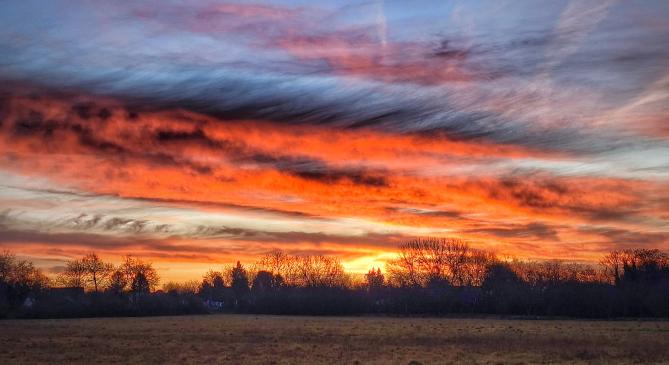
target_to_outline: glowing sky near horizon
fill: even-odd
[[[251,3],[212,1],[160,1],[112,2],[30,1],[0,3],[0,196],[0,247],[32,260],[54,274],[66,260],[94,251],[111,260],[130,252],[155,262],[165,280],[189,280],[237,259],[250,263],[269,250],[282,249],[292,254],[338,255],[349,270],[362,272],[391,258],[398,243],[416,236],[458,237],[507,257],[593,261],[611,249],[634,247],[669,249],[669,3],[665,1],[527,1],[392,1],[346,2],[271,1]]]

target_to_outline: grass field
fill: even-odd
[[[257,363],[262,364],[303,364],[324,363],[347,364],[408,364],[414,361],[424,364],[473,363],[497,364],[548,363],[600,364],[621,363],[669,363],[669,322],[635,321],[607,322],[603,321],[471,319],[341,317],[295,317],[240,315],[212,315],[172,317],[48,320],[16,320],[0,321],[0,364],[69,364],[73,363],[98,364],[118,363],[233,364]]]

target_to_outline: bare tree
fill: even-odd
[[[67,262],[64,270],[59,276],[57,280],[60,285],[68,287],[74,287],[85,288],[87,280],[86,278],[87,270],[85,266],[81,260],[76,259]]]
[[[280,275],[286,278],[286,274],[290,265],[291,257],[282,251],[278,250],[274,250],[266,254],[261,258],[257,264],[261,269],[269,272],[275,275]]]
[[[397,259],[388,262],[387,269],[393,282],[401,286],[425,286],[430,282],[446,282],[456,286],[481,285],[487,266],[496,260],[493,254],[473,249],[463,240],[448,238],[419,238],[402,244]]]
[[[623,269],[623,253],[619,251],[612,251],[601,259],[600,264],[603,268],[603,272],[610,282],[616,285],[619,284]]]
[[[623,281],[628,282],[651,281],[661,272],[665,270],[669,270],[669,255],[657,249],[629,249],[620,251],[614,251],[605,256],[600,262],[609,281],[619,286]]]
[[[350,278],[337,258],[324,256],[320,255],[316,256],[294,256],[288,255],[280,251],[273,251],[261,258],[257,264],[259,271],[266,271],[272,273],[275,279],[290,286],[301,287],[347,287],[350,283]]]
[[[81,263],[89,280],[93,285],[94,291],[98,292],[100,286],[104,285],[114,271],[114,268],[112,264],[103,262],[96,253],[90,253],[82,258]]]
[[[125,277],[125,282],[131,284],[136,281],[136,280],[139,275],[143,276],[142,280],[146,280],[150,292],[158,286],[160,279],[157,272],[153,267],[151,263],[143,261],[128,254],[119,268]]]
[[[40,269],[36,268],[33,263],[25,260],[18,260],[12,254],[9,263],[10,263],[7,281],[16,285],[36,290],[48,287],[49,283],[49,279],[43,273]]]
[[[123,271],[117,269],[111,274],[110,279],[108,290],[112,293],[118,295],[122,294],[125,290],[128,285],[126,276]]]
[[[109,279],[114,270],[113,264],[103,262],[96,253],[89,253],[81,259],[77,259],[67,262],[65,269],[58,278],[58,283],[63,286],[87,288],[97,292],[108,284]]]
[[[461,280],[461,285],[474,286],[481,286],[483,282],[489,267],[499,261],[494,254],[481,250],[471,249],[469,256],[466,261],[465,265],[463,265],[462,269],[464,273]]]
[[[15,261],[15,256],[8,251],[4,251],[0,253],[0,282],[8,282],[11,274],[13,265]]]
[[[299,264],[297,269],[298,273],[298,281],[299,285],[307,287],[344,287],[348,286],[349,279],[338,259],[319,255],[317,256],[304,256],[299,259]]]
[[[32,262],[17,259],[15,255],[7,251],[0,253],[0,305],[3,300],[7,300],[11,305],[19,305],[32,293],[36,293],[43,289],[48,287],[50,283],[49,279],[39,269],[34,266]]]
[[[138,272],[134,277],[131,286],[131,292],[136,295],[141,295],[150,293],[151,290],[149,282],[147,278],[143,272]]]

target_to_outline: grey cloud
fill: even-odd
[[[579,232],[598,235],[604,238],[611,243],[623,246],[636,247],[639,245],[655,245],[669,243],[669,232],[664,231],[654,232],[646,232],[610,227],[583,227],[579,229]]]
[[[538,222],[535,222],[524,225],[516,225],[512,224],[489,228],[478,228],[465,231],[468,233],[482,233],[504,238],[532,238],[542,240],[560,241],[557,229],[543,223]]]

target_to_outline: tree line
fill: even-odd
[[[69,262],[56,278],[50,279],[32,264],[6,252],[0,255],[0,317],[56,317],[79,316],[153,315],[219,312],[332,315],[373,313],[395,315],[462,315],[485,314],[523,316],[560,316],[598,318],[633,317],[669,317],[669,254],[655,249],[629,249],[611,252],[603,257],[598,266],[552,261],[503,260],[490,252],[473,248],[464,240],[443,238],[418,238],[400,245],[396,259],[389,261],[384,268],[372,268],[363,277],[347,274],[338,258],[323,256],[293,256],[280,251],[270,252],[248,267],[238,262],[219,271],[209,270],[201,280],[182,283],[168,282],[159,289],[160,278],[151,263],[127,255],[118,266],[104,262],[94,253]]]

